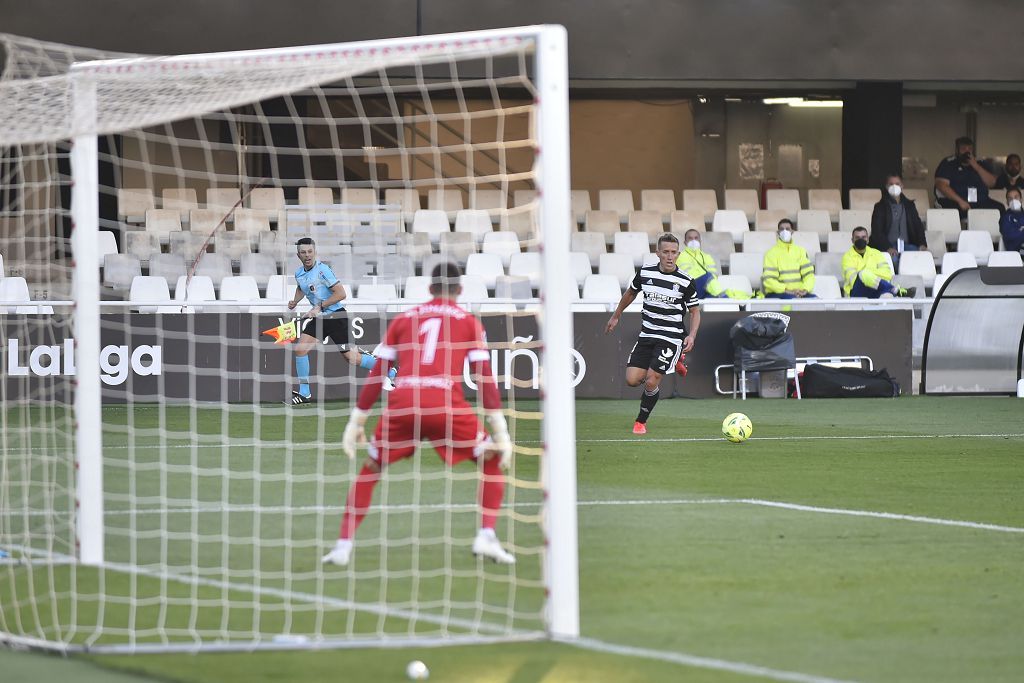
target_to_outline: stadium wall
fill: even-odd
[[[283,402],[292,384],[292,355],[287,347],[276,346],[260,333],[279,324],[276,317],[238,313],[175,315],[104,314],[101,338],[101,359],[104,399],[113,403],[133,401]],[[882,310],[878,311],[793,311],[791,328],[798,356],[870,355],[876,369],[884,367],[909,393],[911,385],[911,310]],[[68,400],[74,364],[66,326],[37,319],[34,325],[18,324],[12,315],[1,317],[4,399]],[[576,396],[582,398],[627,398],[637,394],[624,384],[624,364],[640,326],[640,313],[626,313],[614,335],[604,335],[607,313],[577,313],[574,319]],[[537,322],[534,315],[488,316],[483,320],[492,348],[492,364],[501,378],[503,391],[514,385],[516,398],[536,398],[539,375]],[[715,397],[713,370],[716,366],[733,362],[729,328],[746,313],[709,312],[703,315],[696,350],[688,355],[689,375],[681,381],[671,374],[671,392],[690,398]],[[352,371],[330,344],[312,356],[312,372],[318,395],[331,399],[347,399],[354,395]],[[376,314],[351,313],[352,341],[370,350],[379,342],[386,321]],[[24,381],[36,376],[39,382]]]

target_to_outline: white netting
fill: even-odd
[[[386,41],[326,49],[138,59],[2,36],[6,57],[0,91],[0,139],[4,154],[0,194],[6,281],[0,320],[6,362],[20,371],[4,376],[0,503],[0,636],[60,647],[163,648],[281,646],[390,640],[532,637],[544,630],[538,386],[541,337],[530,303],[539,283],[537,244],[536,100],[531,37],[510,35],[420,42]],[[438,261],[453,258],[477,273],[465,279],[466,304],[483,316],[518,451],[496,532],[519,561],[512,567],[482,564],[468,552],[479,520],[475,467],[444,468],[429,448],[386,473],[357,539],[354,565],[324,570],[318,560],[335,539],[348,486],[358,470],[340,451],[340,436],[364,372],[350,368],[330,343],[311,354],[313,403],[298,407],[283,405],[297,383],[293,349],[274,345],[262,332],[277,325],[295,289],[294,240],[308,234],[349,291],[352,340],[370,352],[394,314],[425,298],[423,278]],[[96,568],[78,564],[71,371],[70,196],[69,138],[99,134],[99,227],[104,300],[102,312],[104,564]],[[72,62],[117,58],[71,69]],[[49,306],[27,315],[43,299]]]

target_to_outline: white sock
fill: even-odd
[[[493,539],[496,539],[496,535],[493,529],[487,528],[480,528],[478,532],[478,536],[486,536]]]
[[[353,543],[351,539],[338,539],[335,545],[335,549],[346,549],[351,548]]]

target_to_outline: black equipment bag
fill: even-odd
[[[819,364],[810,364],[805,366],[801,380],[801,387],[803,398],[895,397],[900,396],[900,386],[890,376],[884,368],[877,371],[868,371],[858,368],[843,367],[837,368]]]
[[[782,370],[795,368],[795,348],[792,336],[788,332],[789,316],[770,312],[753,314],[737,321],[730,330],[730,338],[734,347],[734,370],[759,371]]]

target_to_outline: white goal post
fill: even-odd
[[[567,37],[561,26],[534,26],[330,45],[167,57],[131,57],[75,63],[65,75],[21,80],[9,92],[34,102],[35,130],[26,116],[21,138],[0,144],[51,144],[70,140],[73,333],[75,346],[73,523],[72,553],[56,553],[52,542],[33,547],[38,530],[16,532],[0,518],[0,552],[19,561],[0,562],[0,602],[9,597],[7,611],[0,604],[0,640],[56,649],[122,652],[458,642],[579,636],[573,336],[571,298],[562,283],[573,227],[570,208]],[[313,179],[276,174],[283,144],[267,133],[289,122],[258,103],[309,91],[321,114],[295,113],[299,169],[346,161],[340,149],[334,160],[303,138],[345,126],[365,131],[366,184],[382,204],[371,211],[395,211],[384,198],[384,189],[457,189],[470,198],[486,183],[509,198],[508,205],[488,208],[496,226],[505,227],[527,208],[511,204],[513,183],[531,186],[534,230],[522,245],[541,254],[537,340],[524,347],[512,333],[530,310],[502,314],[510,334],[496,346],[509,352],[508,368],[518,348],[534,349],[540,361],[538,407],[519,407],[516,378],[506,378],[510,413],[522,417],[524,438],[516,453],[538,455],[536,475],[513,473],[512,487],[540,497],[510,502],[508,515],[536,519],[542,541],[524,551],[537,554],[544,593],[539,631],[519,626],[532,617],[519,601],[534,583],[528,575],[495,574],[481,565],[420,569],[417,564],[419,513],[412,513],[411,530],[396,541],[384,525],[374,546],[382,566],[351,569],[347,594],[318,599],[330,579],[298,558],[269,571],[266,586],[259,576],[259,558],[239,571],[234,553],[284,552],[291,559],[290,524],[317,506],[315,525],[335,522],[336,510],[324,515],[325,495],[341,498],[354,472],[335,473],[320,482],[316,472],[303,472],[293,485],[259,469],[237,475],[236,420],[246,418],[260,434],[265,421],[284,424],[282,437],[237,436],[260,454],[300,432],[300,414],[273,405],[255,383],[251,405],[226,406],[218,419],[195,391],[179,403],[159,398],[155,422],[136,410],[130,395],[135,378],[127,380],[125,425],[117,424],[117,444],[106,443],[104,336],[113,328],[108,314],[127,315],[127,303],[103,301],[100,200],[117,189],[101,176],[103,162],[148,179],[170,176],[182,187],[198,179],[215,186],[224,182],[221,166],[189,171],[173,168],[186,154],[218,161],[237,155],[241,207],[255,188],[282,186],[292,190]],[[209,497],[185,510],[187,485],[152,513],[160,520],[187,513],[194,533],[205,540],[204,515],[222,514],[225,565],[210,567],[216,541],[188,539],[179,527],[165,527],[163,539],[133,506],[155,498],[149,490],[170,491],[169,473],[188,472],[195,494],[218,467],[225,471],[224,492],[250,485],[253,529],[272,507],[284,526],[272,543],[230,546],[244,537],[227,511],[204,508]],[[396,478],[394,509],[416,507],[422,478],[450,496],[426,506],[446,516],[440,556],[447,558],[453,543],[453,510],[475,510],[450,495],[467,480],[416,467]],[[112,559],[109,523],[112,514],[131,519],[115,536],[120,545],[136,532],[159,546],[156,563],[174,563],[174,543],[187,543],[193,552],[179,590],[156,571],[133,567],[134,545]],[[340,456],[341,410],[329,405],[318,412],[316,463]],[[175,122],[212,116],[237,149],[207,141],[203,122],[194,140],[173,141]],[[466,101],[478,92],[492,100],[498,138],[475,140],[469,132],[481,117]],[[424,128],[410,137],[396,136],[394,149],[378,150],[369,129],[387,125]],[[76,623],[76,580],[91,580],[100,577],[88,611],[93,623]],[[103,575],[133,574],[127,594],[111,600],[104,616]],[[103,146],[103,137],[138,130],[139,157]],[[174,594],[152,624],[141,625],[164,596],[141,593],[148,576]],[[508,143],[501,136],[506,121],[527,111],[529,135]],[[60,511],[4,509],[20,502],[0,485],[0,516],[56,514]],[[46,565],[54,604],[41,608],[34,568]],[[188,606],[189,599],[212,610],[219,599],[226,606],[208,629]],[[510,69],[509,87],[532,89],[532,103],[505,102],[503,69]],[[505,158],[532,145],[532,168],[517,174]],[[335,113],[328,89],[332,84],[351,101],[351,112]],[[165,337],[167,344],[203,335],[190,322]],[[394,548],[413,553],[410,568],[389,569]],[[403,87],[423,98],[422,109],[394,103]],[[257,172],[245,166],[249,149],[260,149],[269,164]],[[455,102],[450,114],[430,103],[436,86]],[[361,98],[370,93],[388,102],[382,112],[363,110]],[[435,598],[422,587],[436,575],[445,583],[444,598]],[[138,461],[111,463],[111,448],[142,455]],[[154,476],[130,480],[124,491],[108,477],[151,472]],[[432,155],[433,175],[408,170]],[[238,133],[237,120],[265,137],[256,141]],[[316,490],[316,505],[292,498],[305,490]],[[192,459],[182,464],[162,448],[179,448]],[[385,182],[377,176],[384,155],[393,175]],[[52,569],[54,563],[77,565],[68,578]],[[224,434],[197,433],[220,419]],[[359,389],[357,376],[342,392],[351,400]],[[162,159],[147,158],[146,149],[171,149]],[[285,284],[294,256],[279,262]],[[498,170],[475,168],[482,153]],[[224,368],[221,387],[240,379]],[[255,587],[240,586],[235,576],[252,577]],[[108,505],[112,486],[118,489],[116,510]],[[193,258],[197,266],[208,250],[205,242]],[[292,371],[287,363],[279,381],[289,383]],[[124,623],[101,623],[124,611]],[[258,604],[245,613],[243,594]],[[450,171],[450,159],[461,155],[460,168]],[[277,237],[287,238],[282,212]],[[203,461],[204,448],[222,461]],[[180,409],[185,428],[171,423]],[[379,254],[395,254],[393,240]],[[192,349],[184,365],[197,361]]]

